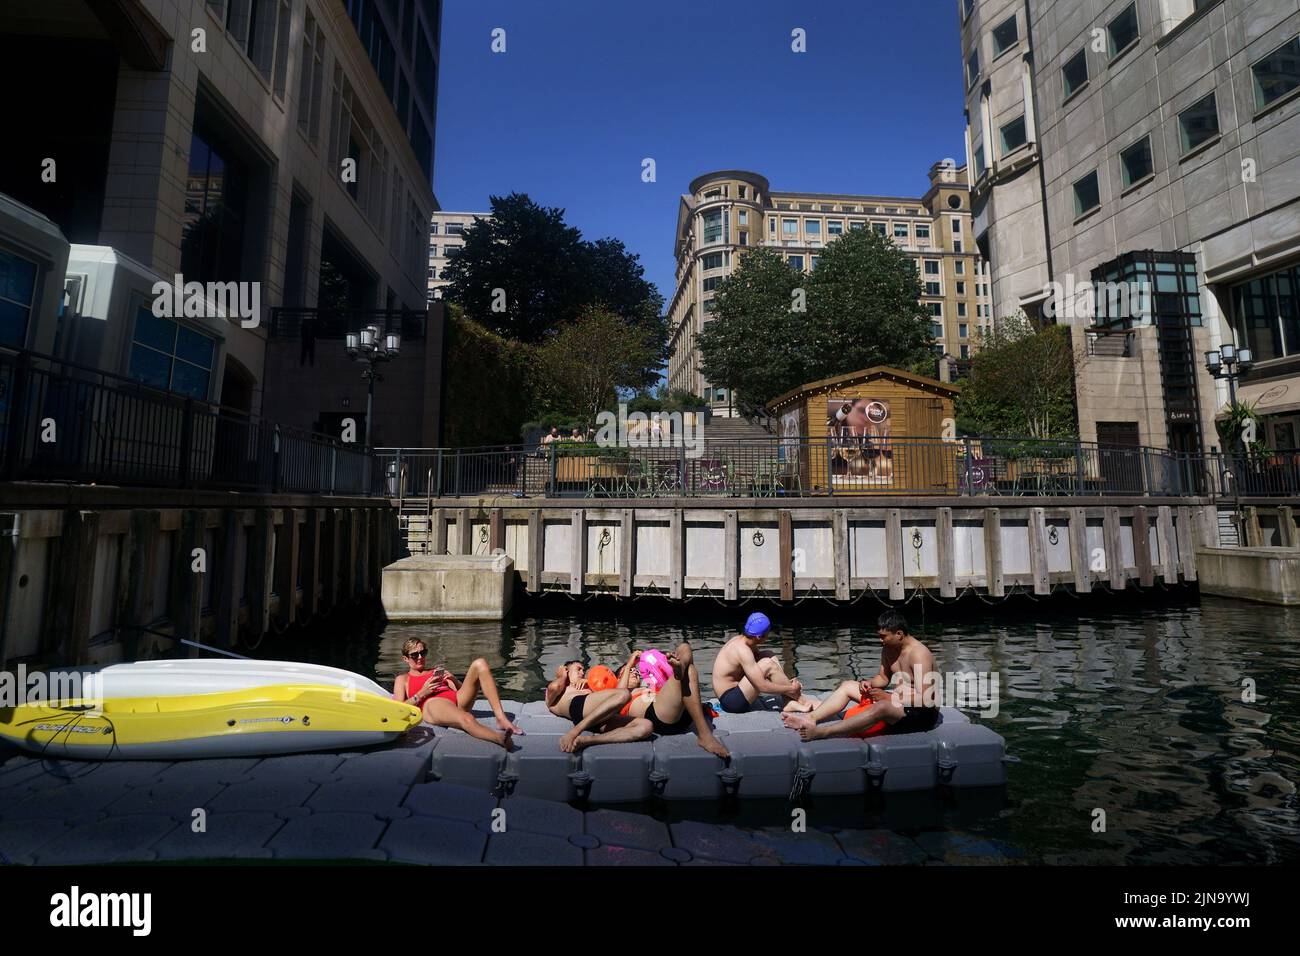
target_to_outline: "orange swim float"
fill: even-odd
[[[596,665],[589,670],[586,675],[587,685],[592,691],[601,691],[616,688],[618,684],[618,678],[609,668],[603,665]]]
[[[866,738],[882,734],[887,729],[887,723],[883,720],[878,722],[866,730],[848,736],[859,738]],[[848,708],[843,712],[842,719],[846,719],[865,711],[872,706],[872,702],[867,702]]]

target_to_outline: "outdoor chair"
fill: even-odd
[[[757,462],[752,480],[752,496],[757,497],[776,497],[781,489],[781,463],[776,459],[766,459]]]

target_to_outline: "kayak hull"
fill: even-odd
[[[295,662],[240,659],[177,659],[111,664],[106,666],[67,668],[48,672],[50,676],[77,675],[86,689],[86,694],[106,699],[185,696],[232,691],[261,686],[284,685],[330,686],[383,697],[390,697],[392,692],[370,679],[340,668]]]
[[[0,737],[26,750],[52,757],[100,760],[113,759],[175,760],[280,754],[371,746],[395,740],[420,721],[420,710],[405,703],[335,686],[307,685],[272,685],[219,693],[24,704],[17,707],[0,709]]]

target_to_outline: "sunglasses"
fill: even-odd
[[[407,655],[406,656],[412,659],[418,658],[422,659],[427,657],[427,651],[418,651]]]

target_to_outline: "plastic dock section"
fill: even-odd
[[[573,724],[550,713],[542,702],[503,702],[507,713],[525,733],[514,739],[510,752],[456,730],[436,728],[430,777],[435,780],[508,795],[517,794],[548,800],[598,804],[641,803],[656,797],[671,801],[773,798],[930,790],[942,786],[961,789],[1004,785],[1006,756],[1004,739],[986,726],[974,724],[957,709],[943,708],[939,725],[931,731],[867,739],[835,738],[804,742],[796,732],[783,727],[778,711],[758,711],[740,715],[720,714],[714,721],[715,730],[732,756],[728,763],[699,747],[694,733],[584,748],[577,754],[564,753],[557,743]],[[476,711],[484,722],[496,726],[485,703],[479,702]]]

